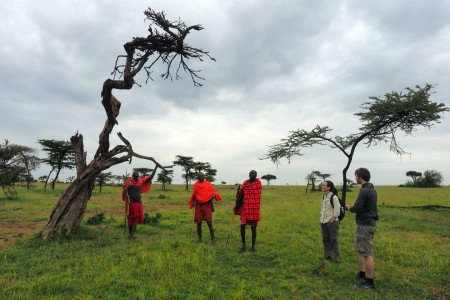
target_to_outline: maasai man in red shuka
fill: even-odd
[[[235,215],[240,215],[241,219],[241,225],[240,230],[241,234],[242,246],[240,252],[246,251],[245,236],[245,230],[247,224],[251,227],[252,235],[252,248],[249,250],[253,252],[255,251],[256,234],[256,228],[258,223],[261,219],[260,214],[260,208],[262,189],[262,185],[260,181],[257,177],[257,173],[254,169],[249,172],[249,179],[244,181],[240,188],[239,192],[237,194],[236,205],[234,211]]]
[[[197,175],[198,181],[194,183],[193,188],[192,194],[189,201],[190,209],[195,208],[194,222],[197,223],[198,242],[201,242],[202,238],[202,221],[205,220],[209,228],[211,239],[213,244],[215,243],[214,236],[214,231],[212,223],[213,202],[214,198],[217,201],[223,200],[220,195],[209,181],[205,180],[205,175],[201,172]]]
[[[157,169],[157,165],[150,176],[146,176],[139,178],[139,171],[134,171],[131,178],[127,178],[123,187],[122,194],[122,200],[128,204],[128,212],[127,216],[129,233],[129,239],[134,239],[134,234],[136,230],[138,224],[144,222],[144,213],[142,204],[141,199],[141,194],[149,191],[151,187],[152,181]]]

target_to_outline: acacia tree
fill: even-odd
[[[20,158],[21,162],[24,167],[25,174],[24,172],[23,176],[26,181],[27,185],[27,189],[30,189],[32,180],[33,180],[33,176],[31,175],[31,171],[36,170],[39,166],[41,162],[41,160],[37,157],[36,153],[36,149],[28,148],[27,146],[27,149],[26,149],[20,153]]]
[[[147,79],[151,79],[152,68],[158,61],[167,67],[161,76],[165,79],[172,79],[172,66],[176,64],[176,79],[180,78],[179,71],[184,70],[189,74],[195,86],[201,86],[199,81],[204,79],[199,76],[199,70],[195,70],[188,66],[186,61],[190,59],[197,59],[202,61],[205,55],[213,60],[209,53],[198,48],[193,47],[185,43],[185,38],[192,30],[199,31],[204,28],[200,25],[187,26],[181,20],[173,22],[167,20],[164,12],[156,12],[149,8],[144,13],[150,24],[148,30],[149,34],[145,37],[134,37],[131,41],[124,44],[125,54],[117,57],[112,74],[114,78],[105,80],[101,94],[102,104],[106,113],[106,120],[103,128],[99,136],[99,145],[92,161],[87,165],[84,149],[83,135],[77,133],[70,138],[74,147],[77,173],[74,180],[59,199],[42,234],[43,239],[49,238],[58,232],[62,231],[68,234],[80,225],[86,208],[87,202],[90,198],[96,175],[112,166],[127,161],[131,163],[132,157],[136,157],[152,161],[162,169],[166,168],[151,157],[138,154],[133,149],[130,142],[119,132],[118,136],[125,145],[118,145],[111,149],[109,137],[115,125],[120,111],[121,103],[112,93],[114,89],[127,90],[131,89],[136,82],[134,78],[142,70],[146,71]]]
[[[32,163],[34,161],[32,157],[37,158],[34,156],[35,150],[26,146],[19,145],[11,143],[5,139],[4,143],[0,143],[0,186],[7,197],[11,199],[16,198],[17,194],[12,186],[22,176],[29,180],[31,179],[30,171],[37,166]]]
[[[213,169],[210,163],[208,162],[195,162],[193,168],[195,169],[196,173],[195,173],[191,173],[190,175],[191,177],[190,179],[192,180],[196,178],[196,174],[200,172],[203,172],[205,175],[205,179],[210,182],[214,182],[215,181],[215,177],[217,173],[217,169]]]
[[[173,175],[173,170],[163,170],[157,174],[157,182],[160,182],[162,185],[161,189],[164,190],[166,190],[166,184],[171,184]]]
[[[270,174],[265,174],[267,175],[264,175],[260,178],[267,181],[267,185],[269,186],[270,185],[270,181],[272,180],[276,180],[278,178],[274,175]]]
[[[319,171],[317,171],[317,176],[321,178],[322,178],[323,181],[326,181],[327,178],[332,176],[331,175],[331,174],[326,173],[322,173]]]
[[[182,174],[182,178],[185,179],[185,190],[188,190],[190,178],[190,175],[192,172],[193,167],[194,169],[195,163],[193,160],[193,157],[188,156],[176,155],[175,159],[172,164],[182,167],[184,174]]]
[[[51,168],[44,186],[44,190],[45,189],[51,174],[56,170],[55,176],[52,181],[52,190],[54,190],[55,184],[58,179],[60,173],[62,169],[73,169],[75,166],[75,152],[72,143],[68,141],[48,139],[39,139],[38,142],[42,147],[42,150],[47,153],[47,157],[40,160],[44,163],[48,164]]]
[[[339,136],[331,137],[327,135],[333,130],[327,126],[317,126],[311,131],[301,130],[292,131],[288,138],[282,139],[280,144],[269,146],[268,154],[263,159],[269,159],[278,165],[282,158],[286,158],[290,162],[293,157],[302,155],[301,149],[318,145],[328,145],[341,151],[347,157],[347,162],[342,172],[343,180],[343,191],[342,198],[345,203],[347,187],[347,172],[351,164],[357,146],[361,141],[368,147],[383,142],[390,143],[390,150],[399,155],[407,153],[400,146],[395,135],[400,132],[410,136],[418,127],[430,128],[436,123],[440,123],[441,114],[450,110],[442,103],[436,103],[429,100],[433,86],[427,83],[424,87],[406,88],[406,92],[393,92],[385,94],[384,98],[370,97],[371,102],[366,102],[361,105],[363,111],[356,114],[362,123],[358,132],[344,137]]]
[[[320,177],[320,171],[314,171],[314,170],[310,172],[312,173],[306,175],[305,179],[307,179],[307,185],[306,192],[307,194],[309,185],[311,185],[311,192],[317,191],[316,190],[316,185],[317,177]]]
[[[409,171],[404,175],[411,177],[413,181],[413,185],[415,185],[417,180],[417,178],[422,176],[422,173],[421,172],[413,171]]]
[[[99,192],[101,193],[102,191],[102,187],[108,182],[113,179],[113,175],[112,172],[101,172],[95,177],[95,181],[99,187]]]
[[[36,149],[11,143],[5,139],[4,143],[0,144],[0,184],[13,184],[18,177],[23,177],[27,183],[27,187],[29,190],[32,179],[31,171],[36,170],[40,163],[40,159],[36,155]]]

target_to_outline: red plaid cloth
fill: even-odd
[[[245,214],[245,220],[249,221],[250,220],[254,220],[261,221],[260,212],[260,208],[262,189],[262,185],[259,179],[257,178],[253,183],[248,180],[244,181],[242,185],[238,195],[238,200],[243,194],[244,200],[244,204],[236,211],[242,210],[241,214]]]

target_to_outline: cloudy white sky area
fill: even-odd
[[[203,87],[195,87],[187,74],[181,72],[182,80],[165,81],[160,78],[161,69],[154,69],[153,80],[146,84],[144,75],[136,78],[141,87],[112,92],[123,104],[111,138],[111,145],[121,144],[116,132],[121,132],[132,144],[135,152],[153,157],[163,165],[170,165],[177,155],[192,156],[195,161],[208,162],[217,170],[216,182],[239,183],[246,179],[251,168],[257,170],[259,176],[270,173],[278,177],[272,184],[306,185],[305,176],[313,170],[332,174],[331,180],[341,184],[346,158],[339,150],[320,145],[305,149],[304,156],[295,158],[289,165],[285,159],[279,167],[268,160],[259,160],[267,154],[268,147],[288,136],[290,130],[314,128],[316,124],[327,125],[334,129],[331,136],[358,133],[359,119],[353,114],[361,111],[360,105],[372,96],[377,96],[417,85],[436,84],[431,101],[450,104],[450,0],[311,1],[241,0],[105,1],[18,0],[1,2],[0,87],[1,95],[0,139],[39,149],[38,139],[69,140],[77,131],[83,135],[89,163],[95,153],[106,116],[100,98],[101,85],[111,74],[117,56],[124,54],[123,45],[134,37],[147,35],[149,23],[142,12],[149,7],[157,11],[165,11],[169,20],[183,20],[187,25],[200,24],[206,29],[188,35],[187,43],[210,52],[216,60],[192,61],[191,67],[202,70]],[[444,174],[444,184],[450,184],[450,113],[446,113],[441,123],[430,129],[418,129],[412,136],[398,135],[399,144],[412,155],[399,157],[389,151],[389,143],[366,148],[362,143],[358,147],[348,175],[353,179],[353,171],[361,165],[371,170],[374,185],[398,185],[408,180],[404,173],[410,170],[422,172],[431,168]],[[110,169],[119,176],[135,167],[154,167],[150,161],[134,159],[132,164],[124,163]],[[181,167],[175,167],[174,183],[182,183]],[[35,177],[48,174],[44,166],[34,172]],[[64,170],[61,178],[75,175],[74,171]]]

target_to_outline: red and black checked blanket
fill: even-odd
[[[242,192],[244,197],[243,209],[242,213],[244,213],[246,220],[256,220],[261,221],[260,211],[260,207],[262,190],[262,185],[259,179],[257,178],[253,183],[248,180],[244,181],[241,187],[240,195]]]

